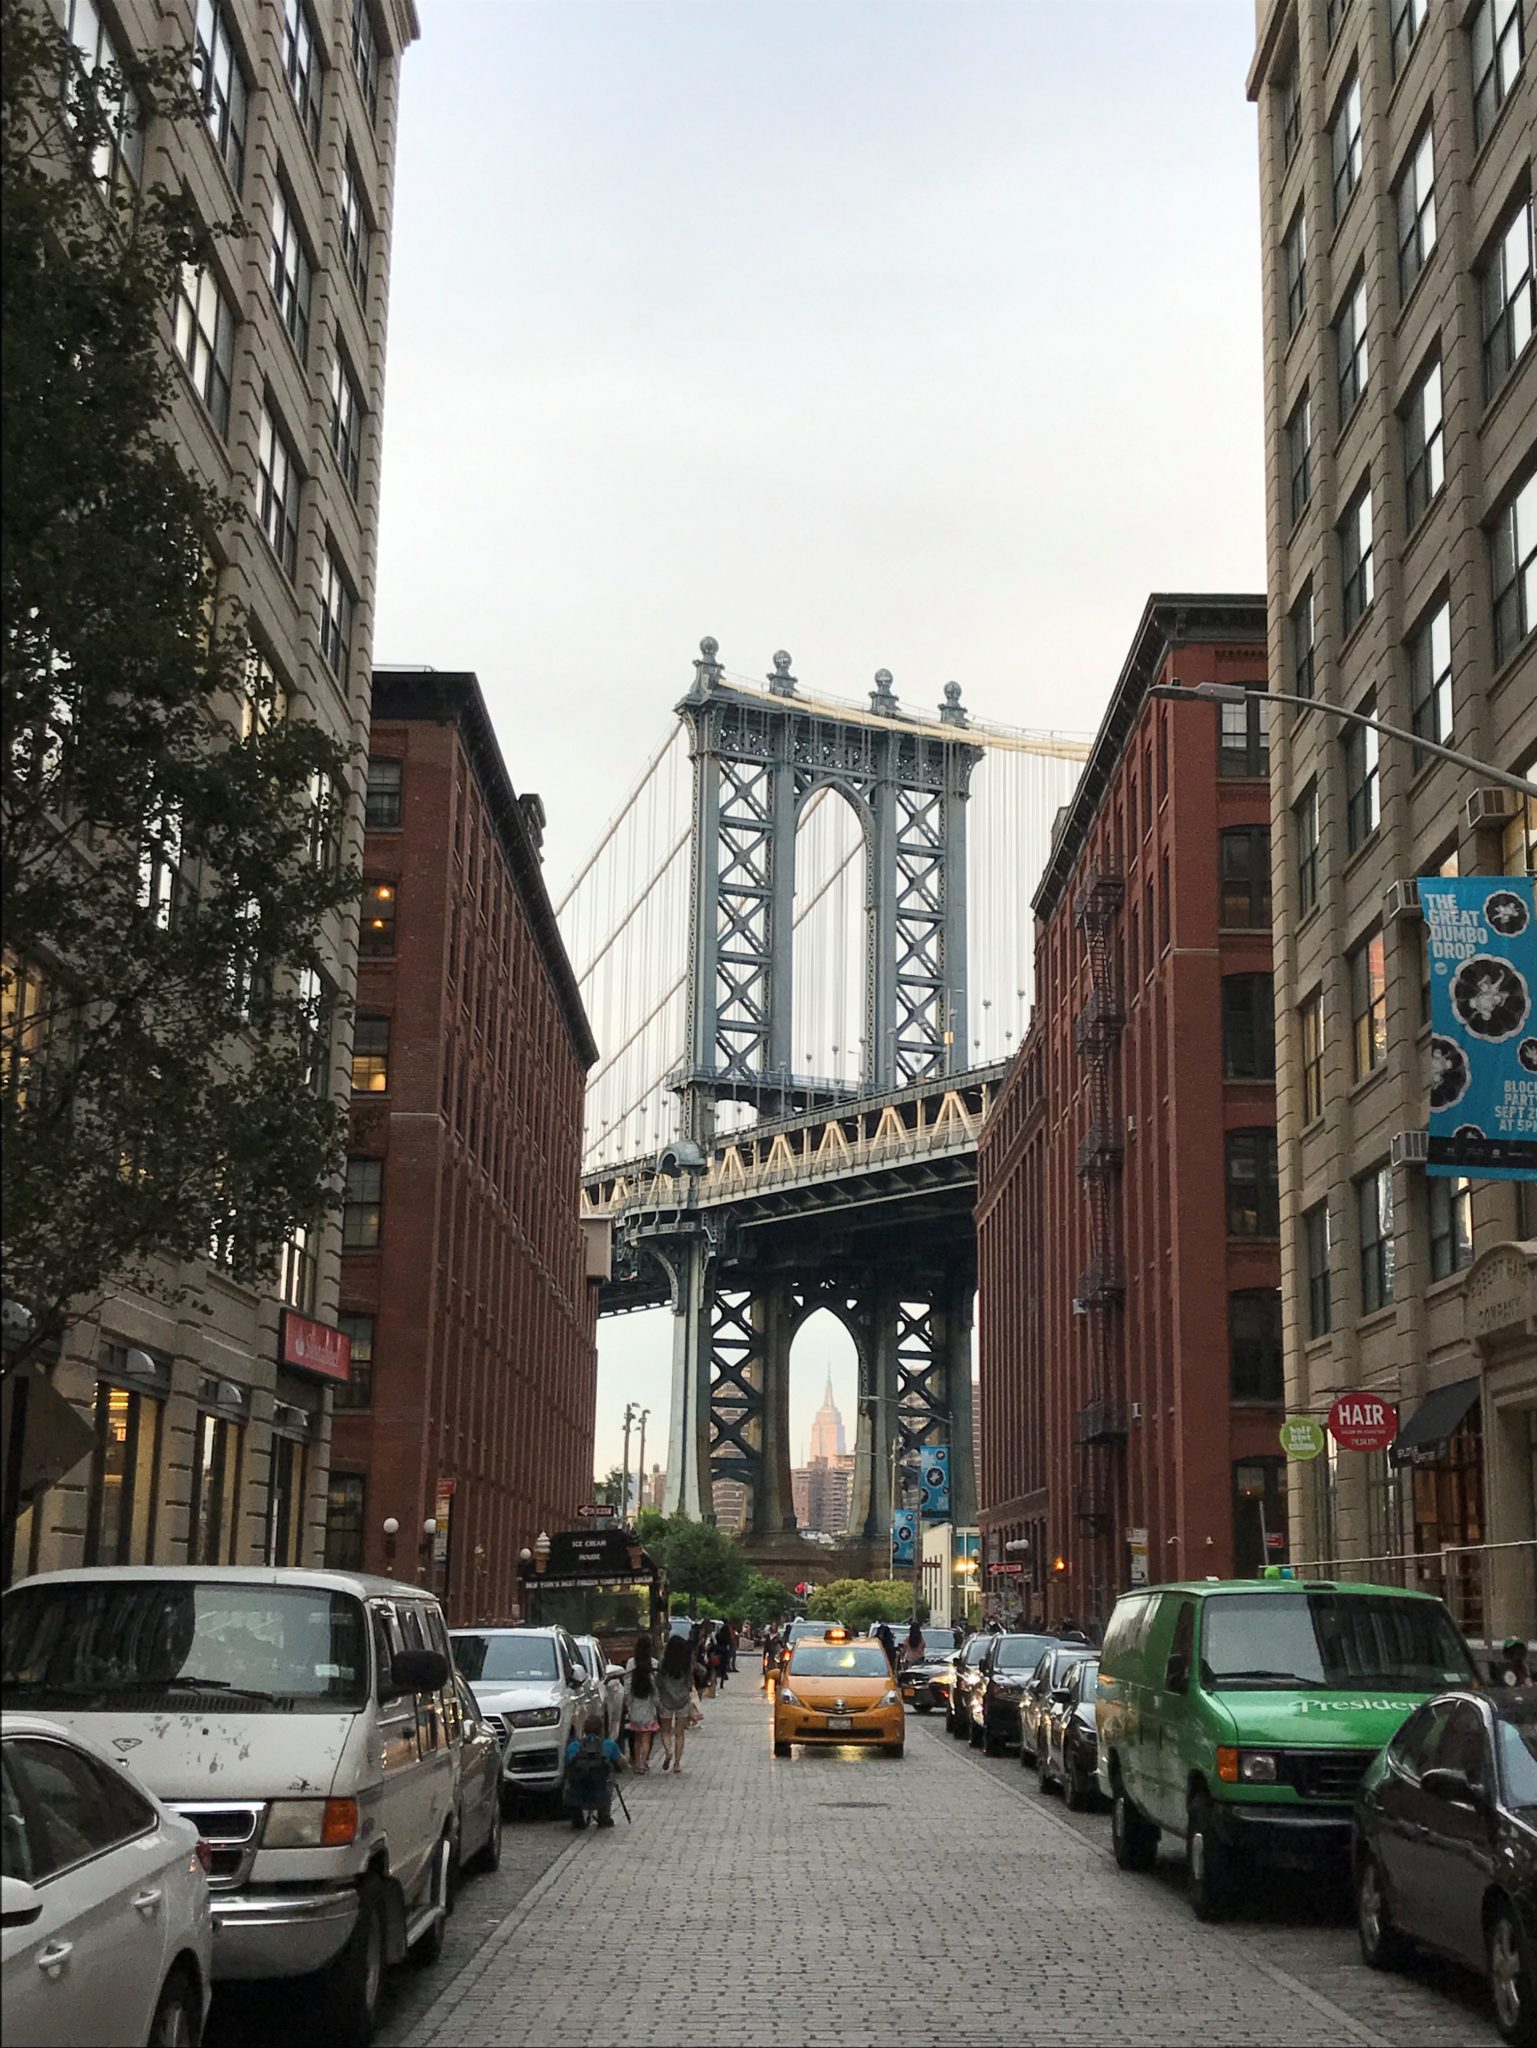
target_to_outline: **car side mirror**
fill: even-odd
[[[40,1917],[43,1901],[42,1895],[30,1884],[18,1877],[6,1876],[0,1879],[0,1925],[7,1929],[24,1927],[33,1923]]]
[[[1071,1688],[1064,1685],[1053,1689],[1051,1695],[1052,1701],[1060,1703],[1066,1703],[1071,1698]]]
[[[411,1693],[440,1691],[449,1678],[449,1661],[441,1652],[429,1649],[407,1649],[394,1654],[390,1671],[390,1696]]]
[[[1488,1805],[1483,1791],[1472,1783],[1464,1771],[1454,1768],[1434,1767],[1424,1772],[1420,1780],[1421,1788],[1427,1795],[1482,1811]]]
[[[1170,1655],[1167,1663],[1165,1678],[1165,1689],[1170,1692],[1182,1693],[1188,1690],[1190,1675],[1189,1658],[1182,1654]]]
[[[610,1681],[616,1680],[623,1681],[625,1674],[624,1668],[614,1663],[609,1663],[606,1668],[606,1678]]]

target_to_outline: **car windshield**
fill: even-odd
[[[1050,1670],[1050,1684],[1054,1689],[1068,1683],[1077,1666],[1085,1660],[1083,1651],[1059,1650],[1053,1654]]]
[[[923,1629],[924,1655],[929,1658],[950,1656],[954,1649],[954,1638],[953,1631],[946,1629]]]
[[[43,1582],[7,1594],[0,1629],[0,1680],[9,1706],[38,1712],[68,1708],[83,1711],[181,1709],[206,1714],[352,1709],[363,1705],[369,1685],[366,1618],[357,1597],[321,1588],[211,1581],[122,1579],[109,1580]]]
[[[456,1666],[472,1684],[483,1682],[552,1682],[557,1678],[556,1646],[551,1638],[510,1632],[503,1634],[452,1634],[451,1645]]]
[[[1095,1699],[1097,1687],[1098,1659],[1081,1659],[1075,1673],[1076,1681],[1076,1696],[1081,1702]]]
[[[1500,1776],[1506,1799],[1513,1808],[1537,1811],[1537,1699],[1522,1702],[1514,1710],[1506,1709],[1497,1713],[1496,1724]]]
[[[1049,1641],[1045,1636],[1032,1635],[1009,1635],[996,1638],[997,1648],[993,1668],[1000,1670],[1034,1669]]]
[[[1204,1601],[1200,1655],[1201,1682],[1209,1689],[1344,1689],[1362,1686],[1396,1686],[1426,1692],[1471,1681],[1477,1673],[1445,1609],[1431,1600],[1357,1593],[1299,1589],[1296,1594],[1219,1595]]]
[[[828,1677],[854,1676],[878,1678],[889,1674],[889,1666],[881,1646],[868,1643],[829,1644],[823,1643],[802,1643],[794,1651],[789,1667],[792,1675]]]

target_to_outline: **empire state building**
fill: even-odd
[[[843,1420],[834,1400],[829,1375],[822,1406],[816,1413],[812,1424],[809,1461],[825,1460],[829,1463],[846,1455],[846,1440]]]

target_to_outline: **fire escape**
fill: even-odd
[[[1089,1398],[1077,1415],[1077,1475],[1072,1507],[1080,1528],[1093,1537],[1105,1536],[1113,1526],[1118,1448],[1126,1438],[1125,1406],[1115,1395],[1110,1319],[1124,1301],[1125,1285],[1117,1224],[1117,1181],[1123,1161],[1124,1143],[1114,1070],[1116,1050],[1126,1022],[1111,932],[1126,893],[1122,875],[1098,864],[1090,870],[1078,892],[1074,908],[1075,923],[1085,939],[1090,991],[1075,1023],[1075,1045],[1087,1068],[1089,1123],[1076,1157],[1076,1173],[1086,1186],[1091,1256],[1076,1285],[1075,1311],[1088,1317],[1090,1360]]]

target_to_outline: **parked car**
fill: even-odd
[[[1098,1706],[1098,1787],[1111,1801],[1112,1847],[1122,1870],[1150,1869],[1162,1831],[1185,1836],[1188,1893],[1199,1918],[1219,1918],[1230,1906],[1241,1872],[1257,1862],[1312,1867],[1349,1854],[1354,1799],[1369,1765],[1422,1699],[1476,1678],[1472,1656],[1441,1601],[1430,1595],[1369,1585],[1276,1579],[1179,1584],[1127,1593],[1116,1603],[1100,1654]]]
[[[776,1678],[782,1679],[789,1662],[791,1653],[796,1643],[809,1638],[816,1640],[822,1639],[827,1629],[834,1625],[825,1620],[815,1620],[805,1617],[798,1617],[790,1623],[781,1640],[776,1663]]]
[[[1049,1695],[1047,1709],[1039,1725],[1038,1783],[1042,1791],[1060,1783],[1067,1807],[1078,1812],[1098,1800],[1095,1779],[1097,1763],[1096,1715],[1098,1659],[1093,1654],[1080,1657]]]
[[[972,1725],[970,1705],[971,1692],[981,1684],[981,1664],[995,1638],[989,1634],[979,1632],[967,1639],[951,1668],[951,1679],[946,1710],[946,1726],[949,1733],[958,1739],[968,1736]]]
[[[1042,1633],[1004,1633],[994,1635],[978,1667],[977,1681],[968,1694],[971,1744],[991,1755],[999,1755],[1020,1740],[1020,1705],[1029,1676],[1052,1639]]]
[[[0,1722],[0,1809],[4,1845],[0,1857],[0,1977],[7,2039],[44,2048],[104,2048],[126,2042],[197,2048],[212,1992],[213,1933],[206,1868],[196,1827],[167,1808],[103,1748],[48,1717],[8,1713]]]
[[[586,1669],[598,1687],[604,1706],[606,1735],[617,1741],[621,1731],[624,1712],[625,1678],[623,1667],[612,1663],[599,1640],[593,1636],[575,1637],[576,1646]]]
[[[949,1673],[956,1656],[953,1634],[951,1628],[926,1628],[922,1631],[924,1642],[922,1653],[904,1657],[899,1670],[899,1687],[904,1703],[912,1705],[918,1714],[927,1714],[947,1704]]]
[[[1087,1642],[1071,1643],[1048,1638],[1048,1645],[1024,1681],[1018,1699],[1020,1759],[1023,1766],[1038,1767],[1045,1753],[1045,1718],[1052,1704],[1052,1695],[1064,1685],[1075,1666],[1094,1654]]]
[[[150,1791],[193,1822],[209,1853],[215,1977],[244,1979],[323,1974],[313,2008],[316,2032],[349,2044],[370,2038],[384,1968],[410,1950],[422,1962],[439,1955],[452,1900],[457,1770],[450,1724],[451,1668],[441,1608],[425,1588],[346,1573],[260,1567],[116,1567],[52,1573],[18,1583],[0,1605],[0,1684],[14,1707],[49,1714],[127,1757]]]
[[[503,1739],[503,1792],[508,1812],[517,1798],[538,1794],[559,1797],[566,1746],[590,1707],[603,1707],[602,1694],[569,1632],[558,1627],[455,1629],[450,1636],[453,1658],[483,1712]]]
[[[450,1709],[452,1740],[456,1755],[457,1868],[469,1872],[496,1872],[501,1860],[503,1819],[501,1789],[503,1740],[496,1725],[482,1713],[465,1679],[455,1671]]]
[[[1537,1692],[1525,1690],[1445,1693],[1418,1706],[1368,1770],[1355,1806],[1354,1853],[1358,1930],[1363,1957],[1375,1969],[1395,1967],[1411,1943],[1425,1945],[1488,1977],[1497,2024],[1505,2041],[1530,2048],[1537,2043]]]

